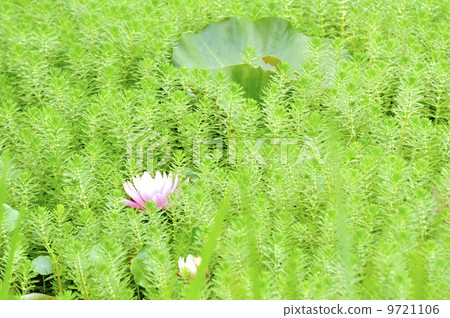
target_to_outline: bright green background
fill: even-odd
[[[19,224],[13,232],[5,208],[0,215],[0,297],[16,298],[29,293],[42,293],[64,299],[194,298],[217,299],[444,299],[450,296],[448,209],[450,185],[449,146],[448,1],[105,1],[60,0],[38,1],[1,0],[0,4],[0,146],[2,174],[8,177],[0,188],[0,207],[5,203],[20,212]],[[285,64],[265,92],[260,102],[244,98],[242,89],[223,74],[214,75],[202,70],[178,70],[171,65],[172,49],[185,31],[197,32],[208,24],[231,15],[250,20],[272,16],[286,18],[302,33],[313,38],[311,57],[296,74]],[[122,204],[123,182],[144,171],[172,171],[192,178],[165,213],[155,212],[138,213]],[[176,275],[179,256],[203,255],[203,273],[208,265],[211,276],[204,280],[201,274],[188,286]],[[331,40],[336,73],[333,77],[326,73],[323,37]],[[339,62],[339,55],[347,48],[352,58]],[[143,164],[138,160],[141,145],[147,155]],[[134,273],[142,286],[138,288],[129,264],[136,263]]]

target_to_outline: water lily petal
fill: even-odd
[[[156,194],[156,201],[154,201],[155,203],[163,209],[166,209],[168,204],[168,198],[164,195],[160,194]]]
[[[193,256],[190,254],[189,254],[186,259],[185,267],[188,268],[191,273],[191,276],[193,276],[195,275],[197,271],[197,267],[193,259]]]
[[[176,175],[175,180],[173,184],[172,191],[176,191],[175,190],[178,184],[178,175]]]
[[[184,257],[180,257],[178,261],[178,264],[180,272],[184,269],[185,266]]]
[[[156,206],[166,209],[169,204],[170,194],[176,190],[178,185],[178,175],[175,176],[175,181],[173,181],[173,176],[171,172],[168,174],[164,172],[157,171],[154,178],[146,171],[145,171],[142,176],[137,175],[132,178],[133,183],[127,181],[124,185],[124,189],[134,202],[135,203],[127,203],[127,205],[144,209],[146,206],[146,202],[153,201]],[[189,181],[188,177],[185,182]]]
[[[161,195],[166,196],[168,195],[171,189],[172,184],[168,179],[165,183],[161,193]]]
[[[192,259],[197,268],[200,266],[201,261],[201,257],[192,257]]]
[[[144,174],[141,180],[140,189],[140,193],[144,201],[151,201],[155,192],[155,183],[154,183],[152,178],[148,172],[144,172]]]
[[[139,193],[133,185],[129,182],[123,184],[124,188],[124,189],[127,194],[137,203],[141,205],[145,205],[145,201],[144,201]]]
[[[144,208],[143,206],[133,201],[132,201],[125,199],[122,201],[128,206],[133,208],[137,208],[143,210]]]

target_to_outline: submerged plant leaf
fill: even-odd
[[[4,229],[9,232],[13,231],[17,223],[18,218],[19,216],[19,212],[8,205],[7,204],[3,204],[4,208],[3,220],[0,220],[3,224]]]
[[[152,250],[152,246],[145,246],[140,250],[136,256],[131,262],[130,270],[134,277],[136,283],[144,288],[150,286],[150,283],[146,277],[145,273],[148,272],[148,265],[146,261],[150,256]]]
[[[270,76],[275,72],[271,71],[266,71],[261,67],[256,68],[249,65],[242,64],[240,65],[234,65],[229,67],[227,71],[229,74],[232,80],[238,83],[243,87],[246,92],[246,97],[249,97],[258,100],[263,89],[270,81]]]
[[[300,33],[285,19],[273,17],[263,18],[253,22],[241,20],[232,16],[220,22],[215,22],[210,24],[198,34],[184,34],[173,51],[173,62],[176,67],[205,68],[214,71],[223,71],[244,88],[247,97],[251,97],[258,100],[264,87],[268,84],[270,77],[282,61],[291,65],[297,71],[301,63],[308,58],[308,43],[312,39]],[[255,66],[242,63],[242,54],[248,47],[252,47],[259,62]]]
[[[48,255],[44,255],[43,257],[42,255],[37,257],[32,261],[33,266],[33,270],[43,276],[51,274],[53,269],[52,264]]]
[[[22,297],[23,300],[55,300],[56,298],[52,296],[47,295],[40,293],[30,293],[32,294],[27,294],[23,296]]]

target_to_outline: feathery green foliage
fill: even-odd
[[[0,2],[0,198],[0,299],[16,299],[35,292],[61,299],[444,299],[450,298],[449,251],[450,154],[449,41],[448,1],[424,0],[410,1],[330,0],[296,1],[196,1],[4,0]],[[311,37],[309,57],[302,65],[281,64],[258,101],[246,98],[243,89],[222,73],[213,74],[203,69],[176,69],[171,65],[172,49],[185,31],[198,32],[208,24],[232,16],[248,21],[274,16],[286,19],[301,33]],[[172,198],[170,208],[140,211],[124,206],[123,183],[146,170],[153,175],[159,170],[180,174],[180,180],[190,179]],[[177,260],[190,254],[203,257],[197,276],[189,282],[177,276]],[[244,58],[253,63],[250,50]],[[327,72],[332,64],[336,72]]]

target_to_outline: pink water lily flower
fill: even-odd
[[[152,201],[162,209],[166,209],[168,206],[168,201],[171,193],[172,193],[177,189],[178,181],[178,174],[173,182],[172,173],[167,176],[165,172],[163,176],[158,170],[156,173],[155,178],[152,178],[146,170],[141,178],[139,175],[133,178],[133,183],[127,181],[124,185],[125,192],[130,196],[132,200],[124,200],[124,202],[127,206],[144,210],[146,206],[146,201]],[[184,181],[189,183],[189,178]]]

